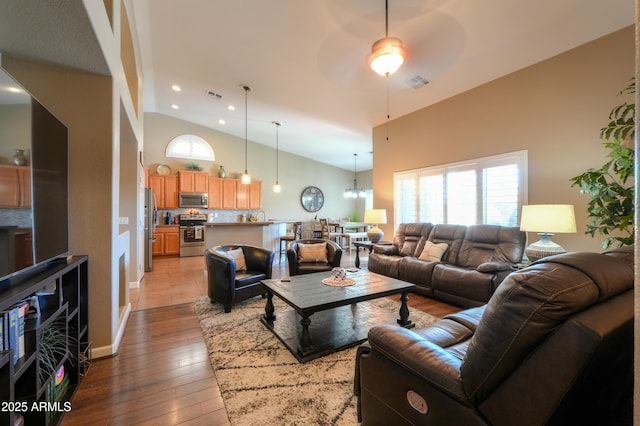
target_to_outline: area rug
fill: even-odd
[[[219,384],[231,424],[240,425],[357,425],[356,400],[353,391],[356,347],[345,350],[301,364],[277,338],[260,321],[260,315],[264,314],[265,299],[256,298],[236,304],[230,313],[225,313],[220,304],[211,304],[208,297],[199,297],[195,302],[195,307],[207,346],[212,366]],[[410,317],[419,329],[438,319],[411,308]],[[399,302],[384,298],[362,303],[374,304],[392,312],[398,312]],[[276,314],[283,309],[292,309],[275,297]]]

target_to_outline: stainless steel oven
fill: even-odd
[[[205,228],[204,224],[208,217],[204,214],[179,214],[180,250],[180,257],[196,256],[200,256],[204,255],[205,245]]]

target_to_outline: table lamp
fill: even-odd
[[[371,209],[369,210],[365,210],[364,218],[364,222],[373,225],[367,232],[367,236],[372,243],[378,243],[382,239],[384,235],[383,231],[378,228],[378,224],[387,224],[386,213],[386,209]]]
[[[563,247],[552,241],[552,236],[556,233],[576,233],[576,227],[574,205],[550,204],[543,205],[523,205],[520,226],[520,230],[528,232],[537,232],[539,236],[540,240],[526,247],[525,252],[526,257],[532,262],[536,261],[547,256],[565,253],[566,251]]]

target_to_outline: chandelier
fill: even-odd
[[[385,38],[377,40],[372,47],[372,52],[369,59],[369,64],[374,71],[379,74],[388,77],[396,71],[403,63],[406,57],[406,52],[400,39],[388,36],[388,0],[385,0]]]
[[[356,171],[357,153],[354,153],[354,173],[353,188],[349,188],[345,190],[344,195],[345,198],[366,198],[366,190],[362,187],[358,188],[357,180],[356,175]]]

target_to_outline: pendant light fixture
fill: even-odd
[[[241,85],[241,86],[245,92],[245,169],[244,173],[241,178],[241,184],[251,184],[251,178],[248,172],[247,162],[248,148],[248,142],[247,131],[248,123],[247,102],[248,92],[252,90],[250,86],[245,85]]]
[[[369,64],[374,71],[379,74],[388,77],[396,71],[403,63],[406,57],[406,51],[401,40],[395,37],[388,37],[388,0],[385,0],[385,37],[376,41],[372,47],[372,52],[369,58]]]
[[[280,193],[281,191],[281,186],[279,183],[279,136],[278,132],[279,128],[282,124],[283,123],[276,121],[271,122],[276,126],[276,180],[275,184],[273,188],[274,193]]]
[[[359,190],[358,188],[356,175],[356,171],[357,153],[354,153],[354,179],[353,188],[349,188],[345,190],[344,195],[345,198],[366,198],[366,192],[362,186]]]

